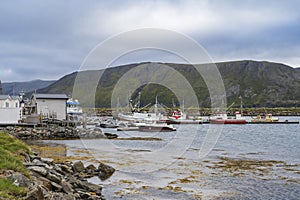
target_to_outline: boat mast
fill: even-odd
[[[243,110],[242,112],[243,107],[242,96],[239,97],[241,100],[240,108],[241,114],[242,115]]]
[[[157,106],[158,104],[157,96],[156,95],[155,105],[154,106],[155,110],[155,114],[157,114],[158,110]]]
[[[138,97],[137,108],[138,112],[140,112],[140,102],[141,96],[141,92],[138,93]]]

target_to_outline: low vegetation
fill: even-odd
[[[6,172],[10,170],[23,173],[24,175],[29,176],[29,174],[27,170],[23,164],[24,156],[25,153],[29,153],[29,147],[24,143],[5,133],[0,132],[0,198],[13,199],[20,199],[26,195],[26,188],[16,186],[10,181],[5,178]]]

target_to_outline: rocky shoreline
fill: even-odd
[[[24,140],[45,140],[68,139],[110,139],[118,137],[116,134],[113,134],[103,133],[101,129],[100,128],[86,129],[81,129],[73,127],[69,127],[53,126],[49,125],[45,127],[37,127],[33,128],[25,127],[17,127],[9,126],[4,128],[0,128],[0,131],[8,133],[14,136],[19,139]]]
[[[61,200],[75,200],[79,199],[96,200],[100,200],[105,199],[102,194],[102,186],[87,182],[87,179],[92,177],[97,176],[102,180],[109,178],[114,173],[115,169],[103,163],[99,163],[98,167],[91,165],[85,167],[81,161],[74,162],[56,163],[51,158],[42,158],[36,155],[32,155],[26,154],[24,164],[30,172],[30,178],[21,173],[10,170],[4,172],[4,175],[7,179],[12,181],[15,185],[28,188],[27,197],[26,195],[25,200],[46,200],[50,199]]]

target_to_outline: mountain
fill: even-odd
[[[235,101],[237,107],[240,103],[240,97],[242,97],[244,106],[255,107],[300,106],[300,72],[299,68],[293,68],[283,64],[263,61],[257,61],[245,60],[243,61],[237,61],[216,63],[222,77],[226,91],[227,103],[230,104]],[[79,86],[76,95],[80,101],[84,102],[84,106],[92,106],[91,102],[86,100],[91,97],[91,88],[101,73],[103,73],[101,79],[98,83],[95,98],[96,107],[110,107],[112,91],[114,90],[115,86],[125,73],[136,68],[141,63],[133,64],[109,68],[104,71],[98,70],[75,72],[64,77],[49,86],[36,91],[42,93],[62,93],[71,94],[73,90],[73,85],[76,78]],[[203,79],[197,72],[193,66],[187,64],[163,63],[180,73],[185,79],[187,79],[195,92],[201,107],[210,107],[210,96],[206,84]],[[166,87],[155,84],[148,84],[133,91],[127,91],[132,93],[131,98],[136,99],[140,91],[142,106],[155,101],[155,97],[158,96],[159,101],[170,107],[173,101],[178,104],[178,100],[172,91]],[[131,83],[135,84],[137,80],[149,79],[149,75],[153,79],[163,78],[161,80],[167,79],[168,83],[176,85],[178,81],[172,79],[165,74],[158,71],[152,72],[144,68],[144,71],[137,71],[133,76],[126,79],[126,83],[121,86],[117,86],[126,92]],[[156,67],[162,63],[142,63]],[[188,95],[184,88],[180,90],[182,95]]]
[[[36,80],[32,80],[34,81],[22,82],[10,82],[2,83],[3,93],[3,94],[18,95],[21,91],[26,92],[28,92],[36,90],[47,87],[56,81],[50,81]]]

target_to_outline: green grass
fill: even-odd
[[[24,175],[29,176],[29,174],[27,170],[23,164],[24,158],[22,155],[25,153],[29,153],[30,152],[29,148],[26,144],[19,140],[5,133],[0,132],[0,174],[6,170],[11,170],[23,173]],[[13,183],[9,181],[4,178],[0,178],[0,197],[3,197],[9,199],[20,199],[24,196],[26,195],[26,188],[18,187],[14,185],[13,184]]]
[[[19,187],[14,185],[9,181],[5,179],[1,178],[0,181],[0,197],[1,197],[9,199],[21,199],[25,196],[27,191],[26,188]]]

